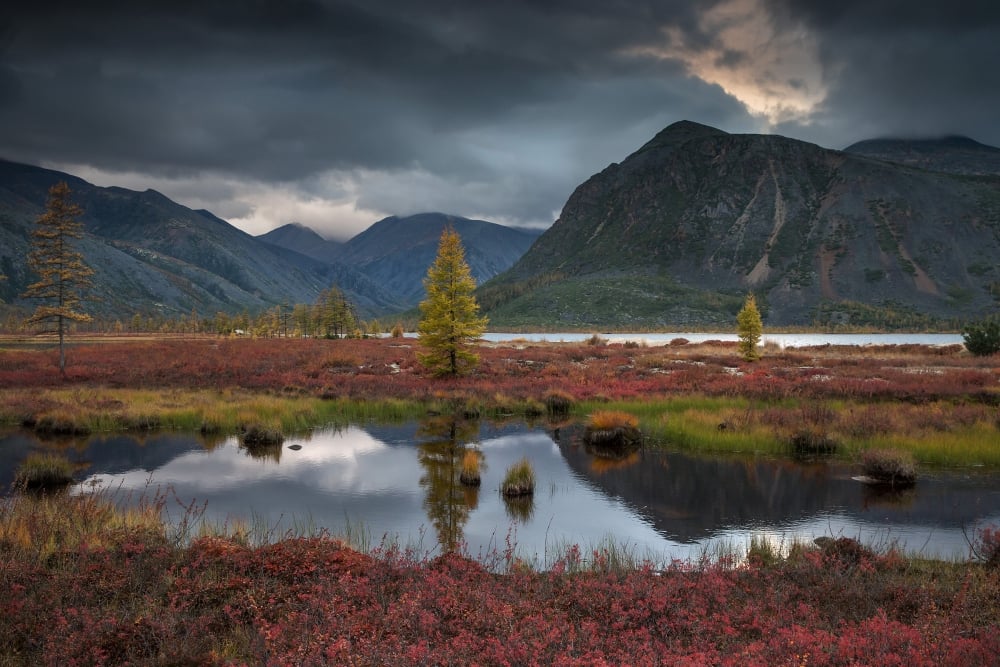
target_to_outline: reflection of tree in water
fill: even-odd
[[[454,551],[463,538],[463,529],[469,518],[470,511],[478,506],[478,487],[471,487],[461,484],[459,479],[462,467],[462,459],[466,451],[466,443],[474,440],[478,434],[479,423],[442,417],[430,419],[422,422],[417,432],[417,438],[427,439],[418,446],[418,460],[425,470],[419,484],[426,489],[424,508],[437,533],[439,543],[447,551]]]

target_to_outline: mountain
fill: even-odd
[[[35,220],[44,210],[50,185],[65,180],[73,193],[71,199],[82,207],[85,236],[77,246],[96,273],[85,307],[93,316],[127,318],[137,313],[174,316],[195,310],[203,316],[218,312],[259,311],[277,304],[312,303],[320,291],[335,283],[357,302],[363,314],[399,307],[393,299],[364,276],[340,264],[325,263],[261,242],[208,212],[189,209],[152,190],[139,192],[116,187],[98,187],[69,174],[0,160],[0,269],[9,279],[0,283],[0,297],[9,305],[32,308],[18,296],[35,277],[25,261]]]
[[[1000,290],[1000,177],[933,172],[772,135],[736,135],[685,120],[667,127],[620,164],[612,164],[580,185],[567,201],[559,218],[512,268],[480,288],[479,301],[495,326],[645,327],[732,326],[746,291],[755,291],[766,325],[855,324],[908,327],[929,325],[941,319],[979,317],[996,308]]]
[[[1000,148],[985,145],[963,136],[950,136],[937,139],[898,139],[886,138],[861,141],[846,148],[844,152],[921,168],[932,171],[971,175],[1000,174]]]
[[[310,228],[300,223],[294,222],[282,226],[258,236],[258,239],[270,244],[294,251],[325,263],[333,262],[339,254],[342,247],[341,243],[324,238]]]
[[[394,296],[405,307],[415,307],[425,296],[422,282],[435,258],[440,237],[446,226],[451,226],[462,239],[466,260],[477,283],[482,283],[508,268],[527,251],[540,232],[508,227],[494,223],[437,213],[424,213],[401,218],[394,216],[382,219],[338,247],[324,246],[315,241],[319,236],[307,228],[290,229],[286,226],[258,238],[294,249],[312,237],[316,250],[311,256],[320,259],[336,260],[363,274]]]

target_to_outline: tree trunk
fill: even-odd
[[[62,315],[59,315],[57,319],[57,324],[59,340],[59,363],[60,373],[64,379],[66,375],[65,368],[64,330],[64,319]]]

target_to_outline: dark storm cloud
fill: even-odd
[[[953,133],[964,134],[991,145],[1000,145],[1000,125],[996,120],[1000,96],[1000,3],[993,1],[916,2],[897,0],[848,0],[828,3],[805,0],[776,0],[770,4],[776,15],[802,21],[815,35],[829,86],[827,98],[813,117],[814,126],[808,129],[792,124],[776,129],[798,136],[807,135],[822,144],[840,148],[855,141],[878,136],[927,137]]]
[[[322,218],[320,199],[370,212],[403,214],[432,209],[515,222],[549,223],[576,184],[634,150],[670,122],[687,118],[736,132],[766,129],[774,107],[796,95],[803,99],[786,107],[797,119],[776,127],[784,133],[835,147],[877,134],[961,132],[1000,145],[992,119],[1000,89],[996,65],[1000,58],[995,3],[809,2],[805,0],[605,1],[331,0],[171,1],[39,2],[0,10],[0,156],[35,163],[90,167],[111,174],[131,174],[130,186],[157,179],[220,214],[241,217],[256,209],[258,226],[293,220],[289,202],[300,201],[302,214]],[[256,188],[270,190],[266,204],[247,194]],[[775,39],[752,39],[775,29]]]
[[[662,2],[523,2],[481,3],[447,0],[414,3],[406,0],[354,3],[344,0],[259,0],[255,2],[105,2],[93,3],[44,3],[6,10],[0,84],[0,150],[9,158],[174,176],[204,170],[268,181],[296,181],[326,170],[425,170],[460,189],[471,184],[500,182],[512,219],[547,220],[581,178],[628,153],[667,123],[698,112],[700,121],[724,125],[748,121],[743,109],[719,89],[687,76],[674,62],[650,62],[626,54],[630,48],[665,42],[663,26],[675,26],[692,45],[711,41],[699,28],[698,12],[714,3]],[[567,127],[584,132],[569,143],[594,141],[594,149],[551,141]],[[521,151],[527,177],[516,185],[508,171],[519,168],[511,152]],[[568,154],[595,161],[569,170],[557,162]],[[361,185],[363,199],[371,201],[380,194]],[[547,153],[556,159],[551,169],[544,168]],[[617,138],[612,152],[605,143]]]

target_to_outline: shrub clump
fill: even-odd
[[[627,453],[641,445],[642,435],[638,427],[638,418],[623,411],[604,410],[593,413],[587,422],[584,434],[584,443],[592,448],[596,454],[603,456],[616,455]]]
[[[909,452],[887,449],[871,449],[862,453],[862,465],[865,475],[876,482],[896,486],[912,485],[916,478],[916,467],[913,457]]]
[[[837,443],[825,430],[807,427],[796,431],[789,437],[789,443],[795,454],[831,454],[835,452],[837,448]]]
[[[480,466],[481,460],[479,452],[471,449],[465,452],[462,459],[462,467],[460,475],[460,482],[465,485],[470,486],[479,486],[481,483],[481,477]]]
[[[19,468],[15,476],[15,487],[28,490],[43,490],[59,488],[72,483],[73,466],[66,458],[52,454],[30,454]]]
[[[975,356],[988,356],[1000,352],[1000,319],[992,319],[968,324],[963,328],[962,336],[966,349]]]
[[[514,464],[507,470],[503,481],[500,488],[501,494],[506,497],[513,497],[533,495],[535,487],[535,477],[533,468],[530,462],[527,458],[523,458]]]

